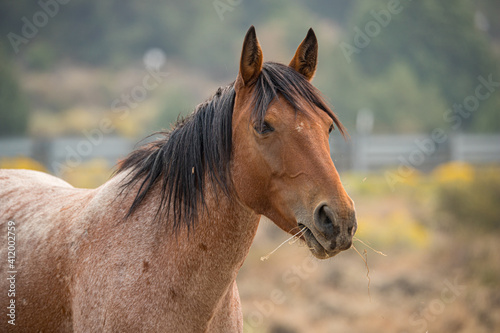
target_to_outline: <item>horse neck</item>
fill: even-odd
[[[221,192],[215,193],[219,189],[214,189],[212,185],[208,185],[204,196],[206,205],[201,211],[198,220],[193,229],[189,231],[184,230],[178,235],[177,242],[179,246],[181,242],[185,245],[181,247],[186,254],[191,254],[198,257],[203,253],[207,253],[211,259],[204,264],[211,264],[219,276],[223,272],[231,272],[235,275],[246,257],[255,235],[260,217],[233,197],[229,197]]]
[[[188,231],[186,227],[182,225],[177,233],[172,232],[172,218],[165,221],[154,221],[154,213],[160,203],[160,192],[158,188],[152,190],[140,207],[131,217],[133,221],[127,221],[132,228],[136,225],[141,225],[142,237],[151,239],[149,248],[154,249],[151,254],[157,261],[158,277],[173,288],[190,294],[200,302],[206,305],[206,311],[211,311],[209,306],[220,306],[221,301],[232,289],[236,276],[248,253],[257,229],[260,216],[242,204],[235,197],[228,197],[208,182],[204,193],[205,205],[203,209],[199,209],[200,214],[197,221],[192,229]],[[129,197],[126,201],[131,201]]]
[[[236,276],[248,253],[258,227],[259,216],[233,199],[221,193],[216,198],[212,190],[205,194],[206,205],[193,229],[187,232],[185,227],[178,235],[175,242],[169,242],[176,247],[166,246],[164,254],[165,265],[170,265],[180,278],[171,283],[191,296],[191,304],[181,304],[182,307],[187,306],[187,311],[192,308],[192,303],[197,304],[198,308],[194,313],[192,317],[205,318],[209,321],[218,313],[230,313],[234,315],[240,312],[239,305],[239,297],[235,282]]]

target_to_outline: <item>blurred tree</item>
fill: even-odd
[[[262,41],[276,40],[276,44],[266,45],[267,55],[280,54],[278,61],[286,61],[280,55],[293,53],[308,26],[315,27],[320,40],[321,66],[315,81],[328,96],[332,96],[338,113],[346,113],[347,123],[354,119],[355,111],[373,104],[374,112],[391,123],[375,128],[379,131],[421,130],[429,127],[429,120],[438,121],[445,111],[437,108],[449,108],[474,92],[478,76],[487,77],[491,72],[495,81],[500,80],[498,55],[494,55],[495,38],[499,38],[499,25],[496,16],[500,9],[496,0],[458,0],[452,4],[427,0],[415,1],[401,0],[401,13],[391,15],[390,21],[380,26],[368,45],[352,56],[353,62],[346,66],[346,61],[335,56],[340,51],[332,46],[339,34],[339,26],[345,30],[343,40],[352,44],[356,27],[364,31],[368,22],[377,22],[376,15],[388,10],[389,0],[328,1],[324,0],[231,1],[220,0],[231,7],[221,17],[211,2],[159,0],[140,2],[129,0],[90,1],[73,0],[64,5],[60,4],[56,12],[38,31],[34,37],[19,45],[18,53],[5,37],[5,53],[16,57],[16,61],[29,70],[49,70],[61,63],[83,63],[98,67],[121,68],[139,60],[149,48],[158,47],[167,54],[167,68],[170,58],[179,66],[195,66],[198,74],[220,81],[232,80],[237,70],[237,56],[240,51],[242,37],[250,24],[256,25]],[[56,3],[48,0],[40,2],[6,0],[0,2],[0,34],[6,36],[10,33],[21,35],[27,21],[33,22],[34,14],[44,10],[42,3]],[[500,91],[481,104],[480,110],[464,121],[463,129],[478,131],[500,131]],[[400,123],[396,122],[402,112],[418,111],[417,104],[421,110]],[[407,119],[412,119],[412,126],[408,125]]]
[[[499,4],[497,0],[477,0],[475,1],[477,8],[475,15],[475,20],[476,26],[482,30],[488,33],[491,38],[496,39],[496,43],[498,44],[500,37],[500,20],[497,18],[500,17],[500,8]]]
[[[317,85],[325,94],[331,98],[335,111],[340,117],[348,128],[354,129],[356,116],[359,110],[367,108],[372,110],[375,116],[374,133],[419,133],[425,131],[430,131],[442,122],[442,115],[447,106],[444,99],[435,85],[429,84],[425,86],[421,85],[412,68],[405,62],[397,62],[391,65],[387,72],[374,76],[363,74],[361,69],[353,65],[345,66],[345,59],[336,52],[336,57],[332,57],[329,61],[330,65],[324,69],[323,80],[318,80]]]
[[[422,86],[431,85],[438,88],[450,107],[456,103],[462,103],[465,97],[473,94],[478,83],[477,77],[481,75],[486,77],[490,74],[499,81],[499,72],[498,59],[493,52],[485,33],[477,29],[474,19],[476,11],[473,3],[466,0],[455,1],[452,7],[447,3],[430,0],[414,1],[401,1],[398,14],[393,14],[380,25],[376,17],[388,12],[388,1],[384,0],[359,1],[353,11],[352,19],[349,28],[351,42],[360,29],[370,38],[369,44],[352,57],[355,65],[359,67],[364,75],[376,77],[388,72],[394,64],[404,62],[411,68]],[[476,112],[471,117],[463,119],[465,130],[470,129],[478,117]],[[484,112],[497,118],[500,111],[497,103],[495,112]],[[373,26],[374,21],[379,27],[378,31]],[[370,37],[370,28],[374,29]],[[372,26],[368,27],[370,21]]]
[[[340,24],[345,25],[350,16],[350,12],[355,5],[355,1],[349,0],[338,0],[334,1],[328,0],[303,0],[303,3],[320,15],[340,23]]]
[[[12,70],[12,64],[10,59],[6,56],[4,51],[5,45],[0,41],[0,136],[6,136],[21,135],[25,134],[28,122],[28,118],[29,114],[27,104],[17,81],[14,70]]]

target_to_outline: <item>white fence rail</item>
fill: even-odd
[[[389,167],[393,167],[403,164],[423,170],[429,170],[444,162],[455,160],[476,164],[500,163],[500,135],[484,135],[456,134],[449,137],[441,143],[437,143],[424,135],[376,135],[352,137],[348,142],[338,137],[331,141],[332,157],[338,170],[375,170]],[[90,138],[80,137],[65,137],[47,140],[24,138],[0,138],[0,157],[28,156],[37,160],[43,164],[52,172],[58,174],[62,167],[72,167],[94,158],[104,158],[112,165],[126,156],[134,148],[135,142],[129,139],[114,136],[110,136],[94,141]]]

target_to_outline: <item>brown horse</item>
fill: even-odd
[[[263,63],[263,54],[252,26],[245,36],[237,79],[198,107],[192,115],[180,122],[162,138],[135,151],[121,163],[115,177],[97,189],[76,189],[60,179],[39,172],[20,170],[0,170],[0,225],[4,235],[9,231],[9,248],[5,236],[1,245],[1,331],[25,332],[242,332],[243,323],[239,297],[235,279],[252,243],[261,215],[265,215],[285,231],[292,234],[304,229],[303,238],[316,258],[329,258],[350,247],[356,226],[353,202],[345,192],[330,156],[329,133],[336,127],[343,133],[342,125],[310,82],[316,70],[317,56],[317,40],[311,28],[288,66],[275,63]],[[15,252],[15,259],[8,262],[8,252]]]

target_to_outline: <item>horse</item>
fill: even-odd
[[[78,189],[58,178],[41,172],[22,170],[0,170],[0,222],[2,233],[8,234],[9,247],[4,240],[1,246],[1,287],[2,331],[19,332],[243,332],[243,320],[236,279],[254,238],[261,216],[265,216],[286,232],[303,240],[316,258],[327,259],[350,247],[357,227],[354,204],[343,187],[330,154],[329,133],[336,129],[346,136],[346,130],[315,87],[310,83],[316,71],[318,44],[314,31],[310,29],[288,65],[263,61],[263,54],[253,25],[244,38],[237,77],[234,82],[217,90],[214,95],[154,141],[139,147],[119,163],[113,177],[97,189]]]

